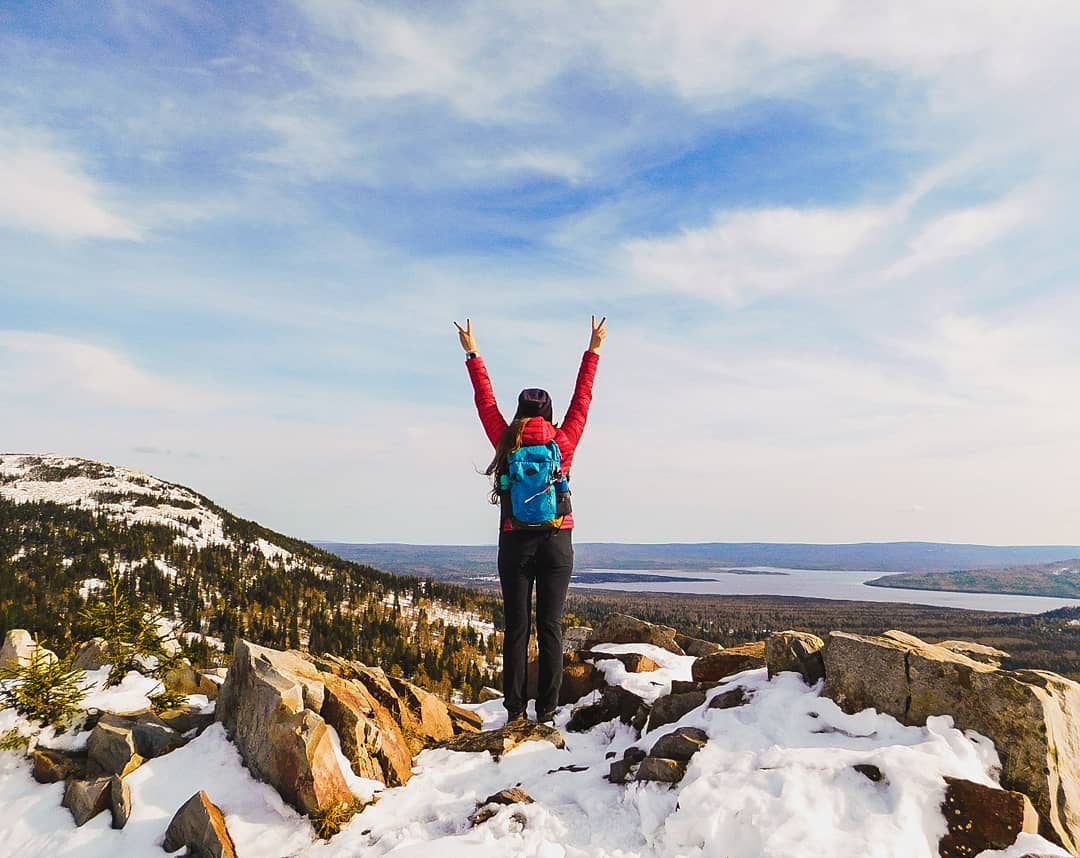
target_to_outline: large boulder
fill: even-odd
[[[200,791],[194,795],[176,812],[167,829],[162,848],[170,854],[186,846],[190,853],[203,858],[236,858],[235,847],[227,829],[223,814],[218,807],[211,802],[205,791]]]
[[[677,721],[689,712],[705,703],[706,697],[706,691],[694,690],[681,693],[669,694],[658,698],[653,704],[648,721],[648,731],[650,732],[661,726]]]
[[[588,647],[600,643],[615,643],[619,644],[640,643],[655,645],[679,655],[686,654],[676,641],[676,630],[670,627],[647,622],[625,614],[616,613],[610,615],[592,632],[587,641]]]
[[[649,756],[687,762],[700,750],[704,747],[708,740],[707,734],[702,729],[691,727],[681,727],[659,738],[653,745],[649,752]]]
[[[32,766],[32,776],[38,783],[47,784],[65,781],[70,777],[79,778],[84,778],[86,773],[87,765],[85,754],[78,755],[74,753],[44,748],[39,746],[31,752]]]
[[[483,718],[474,711],[452,703],[447,705],[448,712],[454,727],[455,734],[466,732],[479,732],[483,727]]]
[[[446,703],[435,695],[414,684],[395,677],[391,677],[391,684],[398,696],[399,704],[397,713],[407,740],[414,754],[424,749],[453,737],[455,733],[452,720],[449,714]]]
[[[273,785],[286,801],[304,813],[327,809],[339,804],[351,804],[353,798],[337,760],[326,723],[320,715],[326,694],[326,683],[316,667],[298,656],[269,649],[239,639],[235,647],[233,663],[220,692],[216,712],[248,767],[256,777]]]
[[[946,793],[941,807],[947,826],[947,832],[939,842],[939,858],[969,858],[988,850],[1005,850],[1013,844],[1020,833],[1037,833],[1038,819],[1030,801],[1024,794],[995,788],[963,779],[946,777]]]
[[[587,695],[606,686],[605,674],[589,662],[577,662],[565,665],[559,692],[558,704],[563,705],[576,702]]]
[[[381,781],[390,786],[404,785],[411,776],[412,755],[398,724],[386,708],[370,694],[363,685],[330,674],[326,679],[324,704],[321,715],[338,733],[343,751],[356,775]]]
[[[11,629],[6,633],[3,643],[0,647],[0,670],[9,669],[28,664],[36,651],[48,661],[54,662],[58,659],[52,651],[38,645],[31,634],[25,629]]]
[[[977,731],[994,741],[1002,763],[1001,786],[1021,792],[1030,798],[1041,820],[1039,833],[1075,853],[1080,851],[1080,685],[1048,671],[1004,671],[898,631],[874,638],[833,631],[829,636],[824,652],[826,678],[825,693],[849,713],[872,707],[907,724],[922,725],[932,715],[950,715],[959,729]]]
[[[93,671],[111,663],[112,647],[104,638],[95,637],[79,646],[71,666],[75,669],[80,669],[86,671]]]
[[[800,674],[809,686],[824,678],[824,664],[822,652],[825,642],[819,637],[807,632],[789,630],[773,634],[767,639],[765,647],[765,660],[770,678],[782,672],[795,672]]]
[[[765,641],[758,641],[738,646],[728,648],[714,654],[696,658],[691,667],[692,679],[696,682],[718,682],[736,673],[765,666]]]
[[[721,644],[714,642],[691,637],[677,632],[675,636],[675,641],[687,656],[699,657],[714,654],[723,650],[724,648]]]

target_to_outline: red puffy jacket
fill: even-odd
[[[562,424],[557,427],[541,417],[530,418],[523,429],[522,443],[526,445],[542,445],[554,440],[558,444],[564,473],[569,476],[575,450],[584,430],[592,397],[592,387],[600,355],[588,350],[583,356],[571,401]],[[482,358],[478,356],[465,362],[474,390],[476,407],[485,432],[493,446],[497,445],[508,424],[499,410],[489,376]],[[574,521],[572,512],[564,518],[560,529],[572,529]],[[509,522],[503,522],[503,529],[510,529]]]

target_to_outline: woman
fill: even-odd
[[[509,721],[524,719],[527,702],[526,685],[532,594],[535,585],[539,662],[535,712],[539,723],[552,723],[558,701],[563,666],[562,639],[563,609],[573,567],[572,531],[574,518],[569,509],[568,479],[574,453],[585,427],[601,345],[606,337],[605,316],[598,324],[593,315],[590,345],[584,353],[571,402],[561,426],[554,426],[551,400],[546,391],[531,388],[521,391],[513,420],[508,424],[500,412],[484,362],[479,355],[469,319],[464,329],[455,321],[483,427],[496,452],[486,472],[493,478],[492,502],[501,506],[498,564],[506,624],[503,655],[504,701]],[[550,479],[531,498],[513,494],[511,484],[522,471],[516,464],[526,451],[552,464]],[[551,518],[531,516],[521,508],[542,493],[552,495]]]

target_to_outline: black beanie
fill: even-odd
[[[514,419],[525,417],[541,417],[550,423],[553,419],[552,403],[549,395],[544,389],[523,389],[519,395],[517,411]]]

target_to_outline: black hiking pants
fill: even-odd
[[[537,639],[539,652],[536,697],[536,710],[538,717],[556,708],[563,673],[562,624],[564,606],[573,566],[572,530],[503,531],[499,539],[498,566],[503,598],[506,625],[503,654],[503,670],[504,704],[511,717],[525,710],[528,700],[528,647],[531,625],[532,594],[535,586]]]

